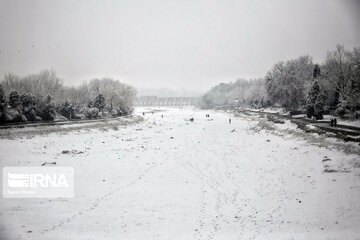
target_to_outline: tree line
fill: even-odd
[[[292,113],[299,112],[306,112],[308,118],[322,119],[324,113],[332,112],[342,117],[346,115],[352,118],[357,117],[356,113],[360,108],[360,48],[357,47],[352,50],[347,50],[341,45],[337,45],[335,49],[328,51],[324,62],[320,64],[314,64],[311,56],[301,56],[297,58],[286,61],[281,61],[274,64],[265,77],[251,81],[239,80],[233,83],[222,83],[212,88],[201,97],[200,106],[204,108],[211,108],[226,105],[246,105],[258,108],[262,108],[272,106],[281,107]]]
[[[3,79],[0,82],[0,123],[35,121],[52,121],[58,119],[74,119],[95,118],[103,116],[118,116],[127,115],[133,112],[133,102],[136,95],[136,90],[131,86],[110,78],[93,79],[76,87],[71,87],[63,85],[63,80],[59,78],[53,70],[46,70],[39,73],[22,77],[12,74],[5,74]]]

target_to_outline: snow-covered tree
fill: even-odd
[[[352,118],[356,118],[355,112],[356,114],[356,110],[360,109],[360,48],[354,48],[351,55],[351,66],[352,74],[350,87],[348,90],[348,104],[350,115]]]
[[[132,112],[132,108],[135,96],[136,96],[136,89],[128,85],[112,79],[110,78],[105,78],[101,79],[94,79],[89,82],[89,89],[90,95],[92,99],[101,93],[105,99],[106,105],[110,113],[114,108],[120,112],[127,114]]]
[[[200,106],[203,108],[210,108],[218,106],[230,105],[234,105],[248,104],[256,101],[260,103],[262,98],[264,99],[263,102],[268,100],[267,93],[265,87],[265,83],[263,79],[259,79],[253,80],[248,81],[243,79],[236,80],[238,81],[227,83],[221,83],[213,87],[203,95],[200,99]]]
[[[5,120],[5,116],[6,112],[7,104],[5,93],[1,84],[0,85],[0,122],[6,121]]]
[[[59,113],[63,116],[69,119],[72,119],[74,116],[74,110],[72,104],[68,101],[70,100],[65,100],[65,101],[62,105],[59,110]]]
[[[314,116],[317,120],[322,119],[323,119],[323,115],[325,103],[326,96],[325,96],[320,87],[317,79],[314,79],[314,80],[308,94],[306,102],[307,116],[308,118],[312,118]]]
[[[311,57],[307,56],[301,56],[299,58],[285,62],[280,62],[276,63],[273,67],[267,74],[265,78],[266,80],[266,85],[268,94],[272,103],[278,103],[283,107],[289,109],[295,109],[300,106],[304,104],[305,94],[305,83],[310,80],[313,73],[313,65]]]
[[[340,99],[345,100],[347,95],[347,89],[350,83],[351,79],[351,53],[345,49],[343,45],[337,45],[336,50],[332,51],[328,51],[325,61],[324,66],[325,71],[324,78],[326,78],[327,82],[332,88],[335,93],[335,100],[334,104],[337,105]]]
[[[5,92],[9,94],[11,91],[16,90],[20,94],[29,93],[37,97],[41,98],[48,95],[52,96],[57,103],[62,103],[61,95],[63,88],[63,83],[61,79],[57,77],[56,73],[52,70],[46,70],[35,74],[29,75],[21,78],[13,74],[5,74],[4,81],[3,79],[3,84]]]
[[[320,66],[317,64],[314,65],[313,78],[316,79],[314,78],[318,78],[322,75],[321,74]]]
[[[317,97],[314,106],[314,115],[317,120],[319,120],[323,119],[324,110],[325,102],[326,97],[324,93],[320,91],[320,92]]]
[[[360,57],[359,48],[355,48],[352,52],[347,50],[341,45],[337,45],[336,50],[328,52],[325,62],[324,67],[326,72],[324,77],[326,78],[327,82],[331,87],[331,89],[335,94],[334,104],[336,107],[336,113],[341,116],[345,114],[349,113],[351,117],[355,117],[356,109],[360,107],[360,88],[359,84],[360,74]]]
[[[22,94],[20,98],[21,103],[22,107],[22,114],[24,114],[28,121],[31,121],[40,120],[38,116],[36,114],[36,98],[30,94]]]
[[[4,78],[1,82],[3,88],[4,96],[11,96],[10,105],[14,110],[12,115],[14,116],[15,112],[14,105],[19,107],[16,111],[22,111],[27,118],[38,120],[38,116],[45,116],[45,118],[50,119],[57,114],[44,114],[43,110],[47,111],[47,105],[44,100],[44,96],[51,96],[51,104],[50,108],[54,107],[60,111],[68,108],[68,106],[64,107],[64,99],[68,99],[68,103],[72,106],[74,113],[71,117],[77,117],[76,113],[82,108],[86,106],[94,107],[94,100],[101,93],[103,98],[97,100],[96,105],[103,111],[106,110],[110,112],[116,112],[116,115],[130,114],[133,110],[133,102],[136,95],[136,91],[133,87],[110,78],[96,79],[86,82],[79,86],[75,87],[70,87],[64,86],[61,79],[57,77],[54,71],[50,70],[46,70],[39,73],[22,77],[12,74],[5,74]],[[64,115],[70,116],[66,110]],[[16,117],[12,118],[11,121],[15,121]],[[17,91],[17,94],[10,92]],[[30,103],[32,98],[33,106]],[[90,115],[94,117],[95,113]],[[7,109],[4,106],[4,111]],[[5,114],[0,115],[5,117]]]
[[[53,102],[52,98],[48,95],[42,100],[43,99],[38,99],[37,106],[38,106],[36,110],[37,110],[37,115],[41,117],[42,120],[51,121],[55,119],[56,115],[55,103]]]
[[[101,93],[97,95],[94,101],[94,106],[100,110],[98,111],[103,111],[103,110],[105,107],[106,106],[106,102],[104,97]]]
[[[15,108],[19,107],[21,104],[20,97],[19,93],[15,90],[13,91],[9,94],[9,103],[10,107]]]

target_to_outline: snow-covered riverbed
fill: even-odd
[[[0,166],[39,166],[44,162],[56,161],[57,166],[72,166],[75,170],[75,197],[71,199],[0,199],[0,239],[185,239],[360,239],[360,167],[358,155],[344,153],[333,148],[321,148],[308,141],[288,134],[273,134],[264,130],[254,131],[255,122],[244,118],[235,118],[225,113],[190,109],[178,109],[174,108],[149,114],[149,109],[138,109],[139,114],[146,110],[145,121],[133,125],[123,126],[118,129],[81,131],[36,136],[32,138],[0,139]],[[195,122],[184,121],[194,116]],[[62,154],[62,150],[69,150],[70,154]],[[327,168],[338,172],[324,172]],[[288,124],[284,127],[295,128]],[[233,122],[227,122],[230,116]],[[204,117],[209,112],[210,118]]]

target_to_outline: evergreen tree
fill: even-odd
[[[341,97],[340,96],[338,103],[336,107],[335,113],[341,117],[342,117],[346,114],[347,110],[348,102],[345,98]]]
[[[308,93],[308,95],[306,101],[307,117],[309,118],[316,117],[316,119],[322,119],[323,117],[322,115],[324,110],[325,100],[325,96],[322,92],[319,85],[317,80],[314,80],[314,81]]]
[[[31,107],[35,105],[35,98],[30,94],[22,94],[20,98],[21,105],[24,107],[22,108]]]
[[[36,111],[36,101],[35,97],[30,94],[22,94],[20,98],[21,103],[22,107],[22,112],[29,121],[33,121],[37,120]]]
[[[320,77],[321,73],[320,68],[318,64],[315,64],[313,73],[313,77],[314,79]]]
[[[74,110],[72,105],[67,99],[62,105],[62,106],[59,110],[60,114],[65,117],[69,119],[72,119],[74,116]]]
[[[12,91],[9,95],[9,103],[10,107],[15,108],[19,107],[21,103],[20,98],[20,96],[17,91]]]
[[[94,106],[100,110],[98,111],[103,111],[103,110],[105,107],[106,106],[106,102],[104,96],[101,94],[100,94],[95,98],[94,102]]]
[[[39,112],[38,112],[42,119],[45,120],[51,121],[54,120],[56,115],[55,106],[50,96],[48,96],[50,95],[46,96],[44,100],[39,102],[40,107],[38,109]]]
[[[0,83],[0,122],[3,122],[5,119],[6,110],[7,106],[7,103],[4,91],[2,86]]]
[[[326,96],[320,91],[317,96],[316,100],[314,104],[314,115],[317,120],[319,120],[323,119],[323,117],[325,102]]]

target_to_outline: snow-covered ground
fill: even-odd
[[[302,136],[290,122],[268,126],[263,129],[255,117],[243,115],[236,118],[225,113],[192,109],[163,109],[150,114],[151,109],[138,109],[139,114],[146,112],[144,121],[135,125],[121,126],[117,129],[80,130],[27,137],[0,140],[0,166],[40,166],[42,162],[56,161],[57,166],[72,166],[75,170],[75,197],[71,199],[0,199],[0,239],[9,239],[199,239],[360,239],[360,156],[349,150],[347,154],[339,150],[339,143],[320,145],[313,139]],[[62,154],[62,150],[70,150],[70,154]],[[185,121],[194,116],[195,122]],[[208,112],[211,118],[204,118]],[[71,149],[81,152],[72,153]],[[227,122],[231,116],[232,123]]]

